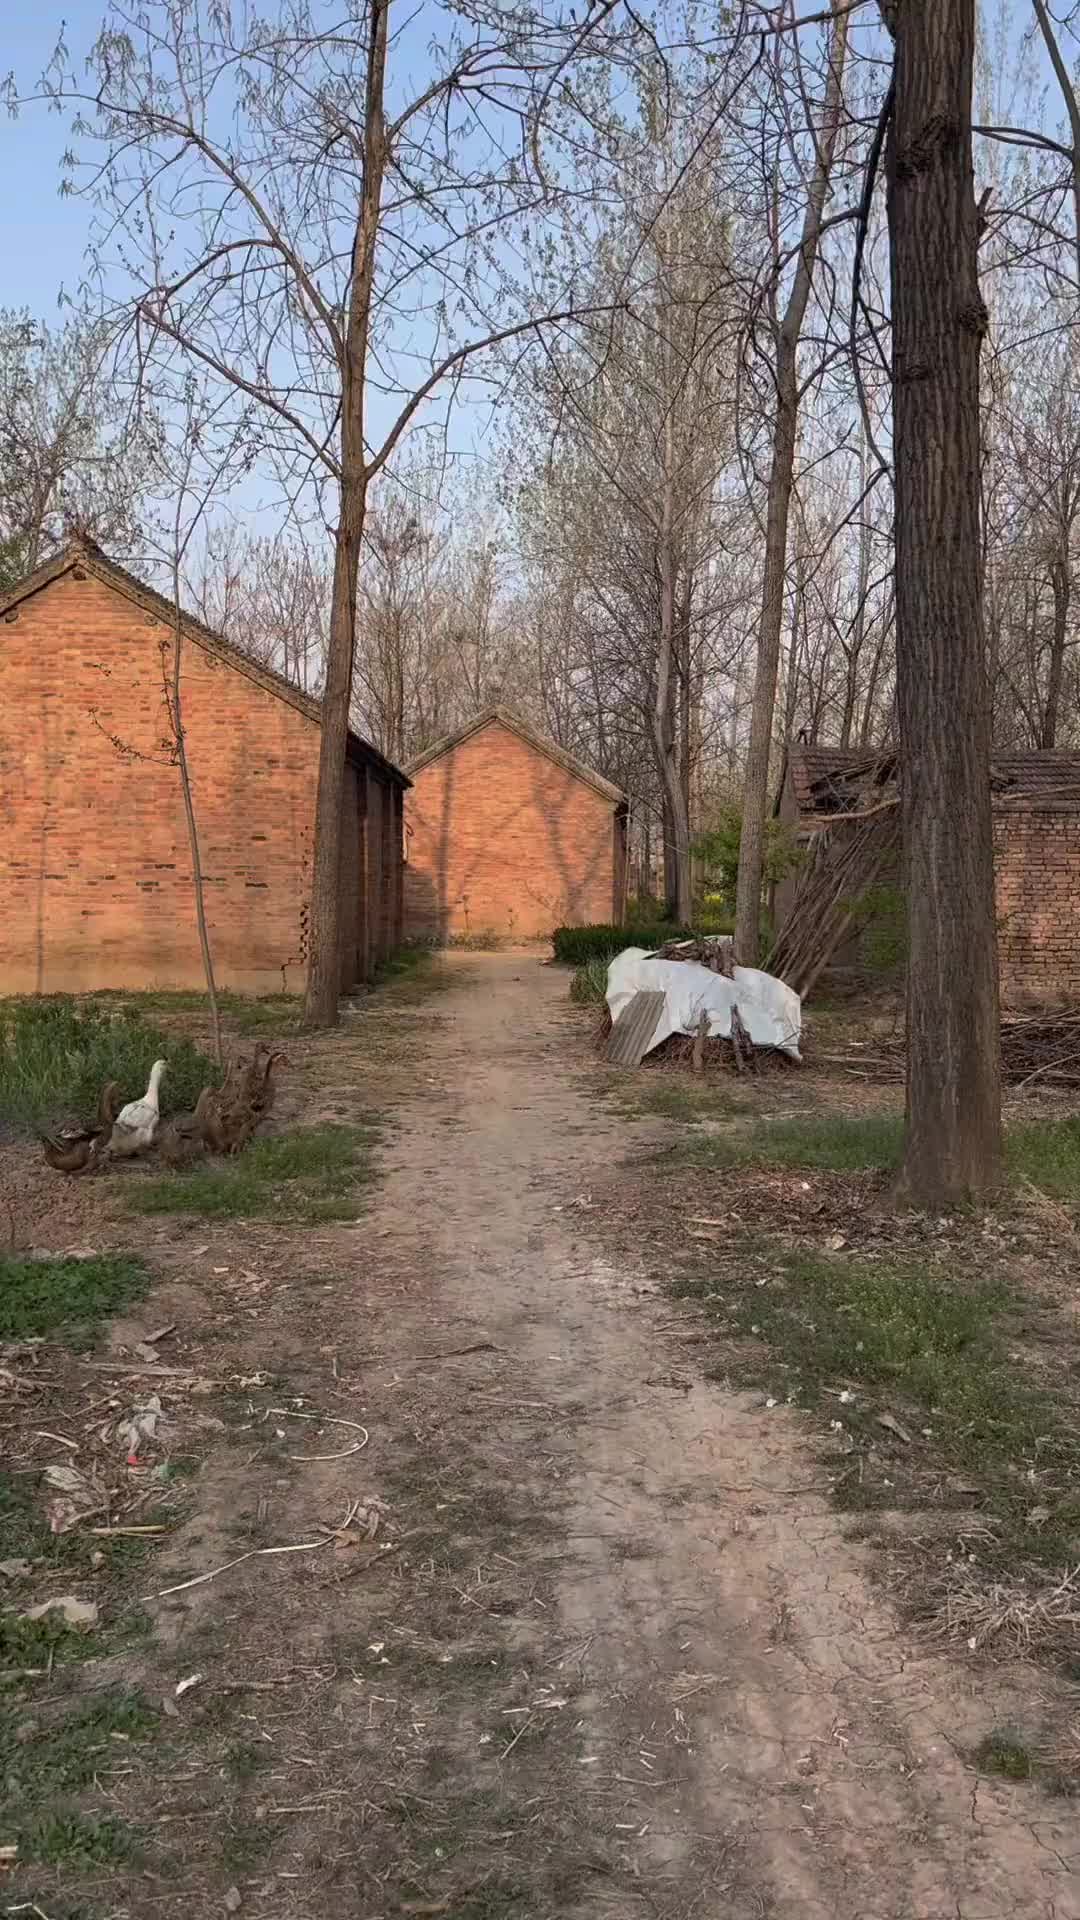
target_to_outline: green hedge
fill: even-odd
[[[559,926],[552,935],[554,957],[557,962],[577,967],[595,959],[608,961],[627,947],[636,947],[652,950],[672,939],[689,937],[689,930],[675,925],[654,923],[646,926],[596,924],[578,927]]]

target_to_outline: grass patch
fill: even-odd
[[[270,1757],[270,1751],[265,1744],[249,1740],[235,1742],[227,1751],[224,1762],[225,1769],[231,1779],[240,1784],[248,1783],[265,1767]]]
[[[723,1166],[754,1164],[775,1167],[821,1170],[858,1171],[898,1167],[903,1147],[903,1120],[895,1115],[852,1116],[826,1113],[804,1118],[761,1120],[730,1135],[695,1144],[695,1157]]]
[[[35,1505],[27,1477],[17,1480],[0,1471],[0,1539],[3,1543],[4,1557],[31,1560],[42,1556],[51,1542],[67,1538],[52,1535]]]
[[[995,1775],[1016,1781],[1030,1779],[1035,1769],[1032,1755],[1023,1740],[1013,1729],[994,1729],[986,1736],[972,1755],[973,1762],[982,1773]]]
[[[720,1273],[675,1280],[671,1290],[678,1296],[699,1298],[728,1332],[747,1342],[736,1369],[795,1404],[838,1413],[859,1460],[874,1448],[880,1472],[841,1476],[836,1491],[846,1505],[942,1505],[942,1474],[951,1471],[984,1490],[994,1522],[993,1541],[985,1556],[1011,1568],[1020,1558],[1054,1567],[1080,1552],[1080,1510],[1068,1492],[1049,1510],[1031,1489],[1058,1481],[1067,1489],[1080,1461],[1072,1413],[1026,1375],[1009,1350],[1015,1303],[1005,1286],[930,1268],[912,1258],[874,1261],[788,1249],[763,1242],[746,1242],[731,1251],[736,1263]],[[892,1450],[877,1418],[882,1408],[908,1430],[908,1443]]]
[[[92,1537],[78,1529],[55,1535],[50,1529],[33,1490],[32,1475],[15,1478],[0,1472],[0,1536],[4,1557],[42,1564],[51,1569],[68,1569],[74,1577],[89,1570],[92,1556],[100,1552],[109,1573],[122,1573],[138,1565],[160,1545],[160,1535]],[[145,1507],[140,1515],[148,1524],[178,1525],[178,1513],[175,1503],[170,1507]],[[8,1585],[5,1591],[8,1598],[24,1583],[33,1584],[33,1570],[20,1582]]]
[[[50,1614],[37,1619],[24,1619],[13,1613],[0,1615],[0,1672],[42,1671],[60,1662],[80,1659],[100,1650],[89,1631],[72,1628],[57,1614]]]
[[[710,1143],[707,1152],[717,1164],[759,1164],[776,1167],[842,1171],[894,1170],[899,1166],[903,1150],[904,1126],[902,1116],[891,1114],[850,1115],[826,1112],[819,1115],[757,1122],[749,1131]],[[1080,1117],[1059,1120],[1030,1122],[1008,1128],[1005,1143],[1006,1170],[1011,1181],[1026,1181],[1064,1203],[1080,1204]]]
[[[82,1006],[69,996],[43,999],[14,999],[0,1003],[0,1117],[25,1129],[51,1125],[66,1115],[88,1123],[94,1116],[102,1086],[115,1079],[128,1101],[145,1093],[153,1060],[164,1057],[169,1069],[162,1087],[163,1112],[193,1106],[201,1087],[220,1078],[214,1062],[188,1041],[147,1022],[135,1007]]]
[[[356,1187],[372,1178],[371,1153],[379,1132],[375,1126],[327,1125],[254,1141],[238,1158],[138,1184],[130,1194],[131,1209],[143,1214],[186,1213],[208,1218],[261,1218],[287,1222],[311,1223],[354,1218],[357,1210]]]
[[[1006,1144],[1007,1163],[1012,1177],[1028,1181],[1053,1198],[1072,1205],[1080,1201],[1080,1122],[1075,1117],[1057,1121],[1027,1123],[1010,1129]]]
[[[302,1003],[300,996],[282,991],[258,996],[219,989],[217,996],[219,1014],[242,1032],[262,1031],[269,1028],[283,1030],[299,1026]],[[127,993],[104,988],[85,997],[90,1003],[139,1019],[151,1014],[162,1014],[168,1017],[194,1016],[210,1022],[209,1002],[204,991],[192,989],[156,990]]]
[[[129,1861],[136,1857],[138,1850],[134,1833],[126,1824],[110,1816],[96,1817],[69,1811],[49,1814],[29,1823],[17,1836],[21,1858],[32,1859],[44,1864],[73,1866],[110,1865]]]
[[[1008,1296],[993,1284],[966,1291],[913,1261],[876,1262],[771,1247],[766,1255],[771,1272],[768,1283],[732,1300],[726,1293],[724,1311],[739,1333],[764,1339],[778,1353],[786,1388],[803,1404],[816,1403],[825,1387],[840,1388],[851,1382],[885,1386],[908,1407],[943,1418],[955,1427],[957,1450],[983,1458],[987,1450],[1012,1457],[1038,1437],[1043,1406],[1012,1388],[994,1323]],[[700,1292],[705,1282],[675,1283],[675,1292]]]
[[[604,1004],[606,998],[608,967],[607,958],[595,956],[576,968],[570,982],[570,998],[575,1004],[592,1005]]]
[[[86,1346],[103,1320],[147,1294],[151,1278],[142,1261],[130,1255],[102,1255],[86,1259],[53,1258],[40,1260],[14,1255],[0,1256],[0,1337],[16,1339],[58,1335],[73,1347]]]
[[[159,1717],[140,1694],[111,1689],[90,1698],[56,1725],[35,1731],[33,1740],[17,1740],[14,1713],[0,1730],[0,1766],[8,1809],[40,1794],[77,1793],[129,1752],[129,1743],[155,1731]]]
[[[691,1124],[737,1116],[746,1112],[748,1103],[735,1093],[705,1077],[691,1079],[655,1071],[642,1074],[632,1082],[625,1076],[620,1084],[632,1112],[685,1121]]]
[[[390,993],[395,1002],[410,1002],[447,988],[453,983],[451,974],[439,961],[438,956],[431,948],[417,945],[402,947],[381,962],[375,973],[375,986]]]

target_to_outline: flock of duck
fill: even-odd
[[[285,1056],[259,1043],[250,1063],[241,1056],[231,1062],[221,1087],[204,1086],[192,1111],[173,1114],[162,1123],[160,1108],[160,1084],[168,1069],[164,1058],[153,1063],[146,1094],[123,1105],[120,1085],[112,1081],[102,1089],[95,1123],[89,1128],[69,1128],[40,1136],[47,1165],[64,1174],[88,1174],[114,1160],[133,1158],[152,1149],[170,1165],[183,1166],[210,1153],[233,1155],[242,1150],[274,1102],[276,1068]]]

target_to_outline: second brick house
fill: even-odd
[[[502,705],[487,707],[451,735],[435,743],[408,767],[413,786],[406,805],[406,930],[410,937],[442,941],[471,936],[528,939],[548,936],[556,925],[621,921],[624,908],[627,806],[622,791]]]
[[[189,846],[166,697],[176,626],[176,608],[86,541],[76,542],[0,596],[0,993],[199,987],[203,978],[195,919]],[[306,974],[320,723],[320,704],[191,618],[181,614],[183,719],[199,830],[209,933],[219,985],[247,991],[301,991]],[[342,826],[340,963],[343,989],[364,980],[401,937],[403,800],[408,778],[361,738],[348,736]]]

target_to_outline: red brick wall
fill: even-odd
[[[509,938],[546,936],[557,923],[608,922],[618,910],[615,903],[617,824],[614,804],[495,720],[416,773],[413,790],[406,794],[405,926],[410,938],[492,933]]]
[[[1077,997],[1080,992],[1080,817],[1074,812],[1044,810],[1015,812],[998,807],[994,816],[995,862],[1000,973],[1003,1000],[1016,1003]]]
[[[994,809],[995,883],[1001,993],[1004,1004],[1028,1004],[1080,997],[1080,814],[1044,807],[1015,809],[999,802]],[[846,942],[832,958],[833,968],[860,967],[874,931],[873,923],[858,937]],[[781,927],[792,902],[796,875],[777,888],[776,925]],[[900,860],[879,878],[879,886],[902,888]],[[790,821],[798,817],[793,800],[785,788],[779,817]]]
[[[172,628],[92,576],[64,575],[18,605],[0,625],[0,992],[80,991],[103,987],[198,986],[202,978],[192,899],[190,859],[177,769],[168,762],[169,728],[163,698],[162,645],[171,653]],[[210,936],[219,983],[250,992],[302,988],[305,968],[319,732],[317,722],[188,638],[184,643],[182,701],[200,836]],[[352,893],[358,866],[356,788],[347,787],[342,884]],[[357,944],[356,913],[349,903],[343,933],[343,976]]]

